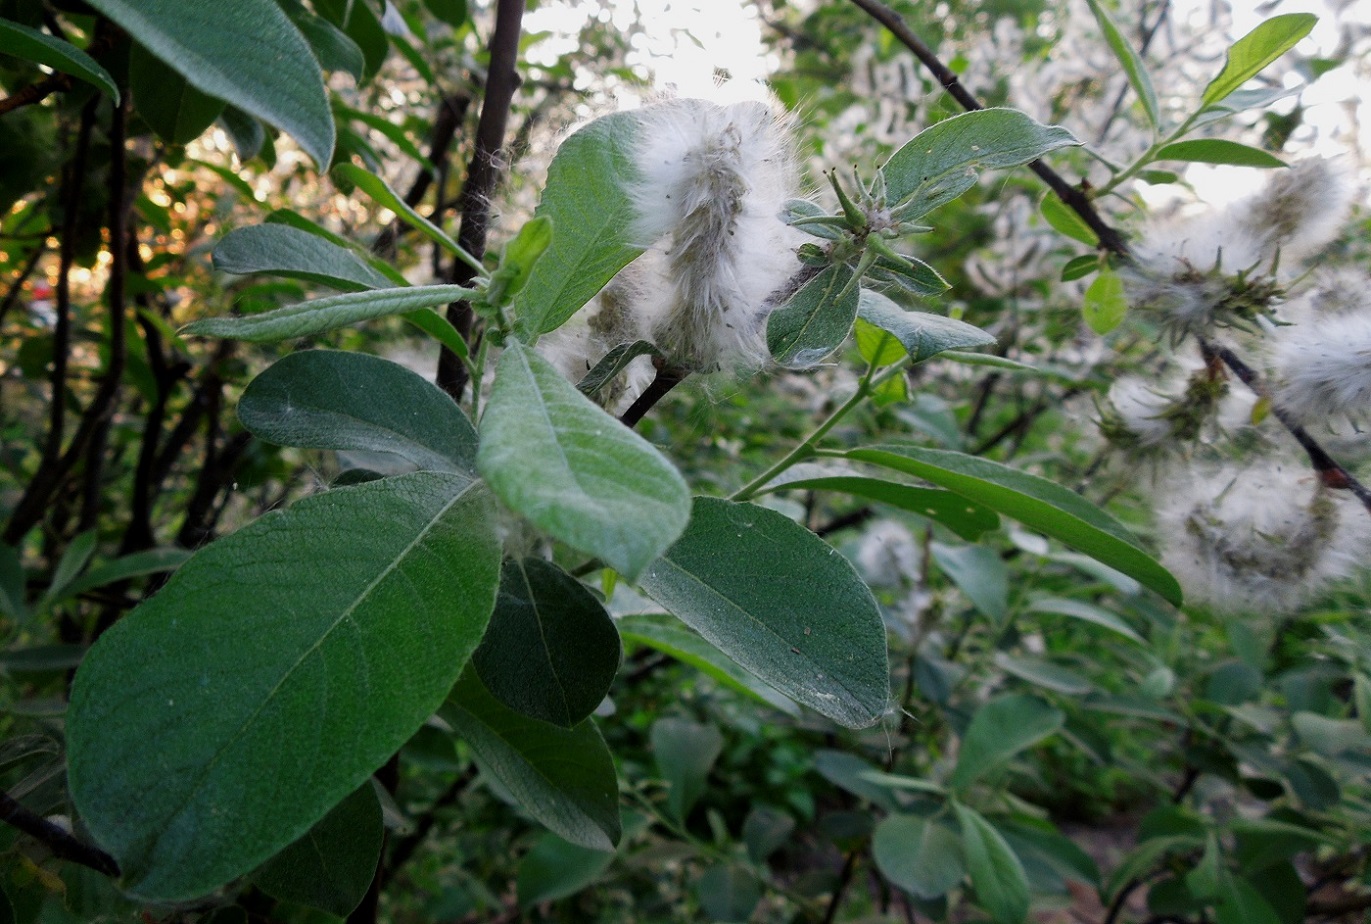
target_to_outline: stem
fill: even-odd
[[[118,877],[121,872],[113,857],[101,850],[79,840],[66,830],[50,822],[25,807],[7,793],[0,792],[0,819],[45,844],[55,856],[81,864],[110,877]]]
[[[871,363],[853,395],[835,410],[801,443],[779,461],[729,497],[734,501],[744,501],[756,495],[773,479],[794,465],[814,455],[817,442],[821,439],[876,388],[895,375],[902,374],[911,361],[907,355],[877,374],[875,363]]]
[[[647,412],[677,385],[684,381],[689,374],[688,370],[668,364],[663,364],[658,367],[655,378],[626,411],[620,416],[620,422],[632,429],[645,416]]]
[[[484,253],[490,214],[489,204],[499,175],[499,154],[504,142],[512,100],[520,79],[516,70],[525,0],[498,0],[494,31],[489,45],[490,63],[472,159],[459,201],[461,220],[457,241],[465,253],[477,258],[476,268],[455,260],[450,276],[450,282],[464,286],[476,277]],[[469,378],[468,370],[455,353],[443,347],[440,353],[437,383],[459,402]],[[470,343],[475,316],[470,303],[462,300],[447,307],[447,317]]]

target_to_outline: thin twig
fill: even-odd
[[[23,806],[7,793],[0,792],[0,819],[46,845],[54,855],[88,867],[110,877],[119,877],[120,871],[115,859],[105,852],[78,839],[65,829],[49,821]]]
[[[854,850],[847,853],[840,875],[839,882],[832,895],[823,918],[823,924],[833,924],[845,894],[851,883],[860,851]]]
[[[1371,490],[1345,468],[1334,460],[1306,430],[1295,417],[1277,403],[1271,402],[1271,411],[1305,451],[1324,486],[1333,489],[1350,490],[1371,513]],[[1270,399],[1269,391],[1259,375],[1229,348],[1200,336],[1200,347],[1205,357],[1220,359],[1255,395]]]
[[[620,421],[631,429],[643,418],[649,410],[677,385],[689,375],[688,371],[680,367],[663,363],[657,367],[657,374],[653,380],[621,416]]]
[[[500,173],[500,152],[504,144],[510,110],[519,79],[516,68],[525,4],[524,0],[498,0],[494,30],[489,44],[490,63],[471,163],[459,200],[461,218],[457,242],[468,253],[479,259],[484,255],[490,212],[490,201]],[[454,400],[460,401],[468,380],[467,367],[455,353],[445,347],[440,352],[437,382]],[[462,300],[447,307],[447,318],[470,343],[472,339],[474,316],[470,303]],[[454,284],[463,285],[475,278],[474,268],[455,260],[448,280]]]

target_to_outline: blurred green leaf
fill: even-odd
[[[891,883],[918,897],[929,899],[944,895],[961,882],[966,870],[962,854],[962,839],[959,834],[939,821],[912,815],[892,815],[881,822],[875,830],[872,847],[874,861],[881,872]]]
[[[1128,304],[1122,278],[1108,266],[1104,266],[1085,292],[1082,310],[1087,325],[1096,333],[1102,336],[1112,332],[1125,318],[1128,308]]]
[[[121,100],[118,89],[109,72],[83,50],[68,42],[49,35],[41,31],[7,19],[0,19],[0,44],[4,49],[4,53],[76,77],[96,87],[111,97],[116,104]]]
[[[1143,108],[1148,121],[1154,130],[1159,126],[1158,100],[1151,79],[1139,54],[1134,49],[1109,11],[1097,0],[1086,0],[1107,42],[1127,77]]]
[[[1202,99],[1203,105],[1211,105],[1224,99],[1309,34],[1318,20],[1317,16],[1306,13],[1292,13],[1274,16],[1262,23],[1236,42],[1228,49],[1224,67],[1205,89]]]
[[[1032,696],[1014,694],[1000,696],[987,702],[976,710],[962,740],[955,769],[948,781],[951,787],[963,789],[980,777],[1006,763],[1018,753],[1060,730],[1066,718],[1061,711]]]
[[[672,816],[678,821],[684,824],[692,808],[705,791],[707,778],[723,747],[723,738],[716,726],[697,723],[685,719],[666,717],[654,722],[649,734],[658,774],[668,782],[668,806]]]
[[[555,901],[578,893],[598,880],[613,862],[615,855],[612,850],[596,850],[568,842],[552,834],[546,834],[538,840],[520,862],[516,887],[520,908],[527,910],[545,902]]]
[[[988,911],[996,924],[1021,924],[1027,917],[1030,901],[1028,882],[1022,863],[1004,838],[987,819],[975,810],[955,802],[954,808],[961,826],[964,856],[978,903]]]

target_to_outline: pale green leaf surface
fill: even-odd
[[[1225,98],[1308,35],[1319,19],[1316,15],[1305,13],[1290,13],[1272,17],[1235,42],[1228,50],[1224,67],[1205,89],[1202,99],[1203,105],[1211,105]]]
[[[216,242],[212,255],[215,268],[220,271],[239,275],[264,273],[322,283],[344,291],[391,288],[394,283],[355,253],[307,231],[289,225],[271,223],[235,229]]]
[[[860,294],[858,314],[862,320],[895,336],[915,362],[922,362],[944,351],[989,345],[995,342],[994,336],[965,322],[928,312],[905,310],[884,294],[863,288]]]
[[[905,220],[912,220],[961,195],[976,182],[976,170],[1012,167],[1031,162],[1054,150],[1080,143],[1065,129],[1058,126],[1044,126],[1018,110],[991,108],[961,114],[938,123],[921,132],[893,154],[883,167],[889,204],[893,207],[910,199],[918,204],[904,214]]]
[[[1166,145],[1155,153],[1155,160],[1174,160],[1203,163],[1264,168],[1278,168],[1288,166],[1281,159],[1264,150],[1229,140],[1204,138],[1180,141]]]
[[[554,537],[579,550],[597,556],[632,580],[683,532],[690,514],[690,494],[680,474],[655,447],[584,397],[541,356],[512,340],[499,360],[495,381],[480,424],[481,442],[476,464],[503,503]]]
[[[983,775],[1003,765],[1019,752],[1059,730],[1065,722],[1064,714],[1041,700],[1027,695],[1012,694],[1000,696],[987,702],[977,709],[963,737],[955,769],[948,782],[954,788],[964,788]]]
[[[884,628],[877,605],[849,562],[817,536],[777,512],[754,505],[697,497],[686,534],[645,572],[639,584],[650,596],[745,668],[787,696],[851,728],[874,724],[887,709],[889,677]]]
[[[488,633],[473,656],[473,664],[487,690],[507,706],[525,715],[568,728],[587,718],[604,699],[621,662],[621,646],[616,627],[596,597],[582,583],[552,563],[531,556],[520,561],[509,560],[503,565],[500,590]]]
[[[1084,295],[1082,311],[1087,325],[1097,334],[1102,336],[1111,332],[1123,321],[1128,309],[1128,304],[1122,278],[1106,265],[1100,271],[1096,279],[1091,282]]]
[[[259,438],[276,445],[333,450],[385,452],[398,455],[422,469],[474,475],[477,441],[475,429],[457,405],[434,384],[394,362],[366,354],[321,350],[294,352],[275,363],[251,382],[240,400],[237,413],[244,426]]]
[[[120,98],[117,86],[108,71],[83,50],[68,42],[8,19],[0,19],[0,46],[4,49],[3,54],[10,55],[71,75],[97,87],[118,103]]]
[[[459,475],[415,473],[315,495],[260,519],[199,551],[161,591],[100,637],[76,674],[68,716],[70,789],[77,809],[95,841],[118,859],[126,892],[148,900],[179,901],[196,898],[245,873],[296,840],[394,753],[441,704],[484,631],[496,595],[499,550],[490,495]]]
[[[278,899],[296,902],[345,919],[360,903],[374,878],[383,842],[382,812],[373,784],[368,780],[335,807],[302,837],[284,849],[253,874],[252,881],[261,890]]]
[[[984,816],[967,806],[953,804],[962,830],[963,848],[967,867],[978,903],[988,911],[996,924],[1021,924],[1026,920],[1030,903],[1029,886],[1022,863],[1001,834]]]
[[[1134,578],[1179,606],[1182,593],[1173,576],[1155,561],[1116,520],[1075,493],[1045,479],[987,460],[956,452],[901,445],[888,445],[850,450],[844,454],[847,458],[871,463],[921,477],[1057,539]]]
[[[200,91],[223,100],[288,132],[320,166],[330,162],[336,132],[320,70],[308,43],[273,0],[235,0],[230,4],[211,0],[92,0],[91,5],[110,18],[140,43],[180,73]]]
[[[630,111],[597,119],[564,141],[553,158],[536,216],[551,218],[555,231],[552,244],[535,265],[515,304],[518,327],[523,334],[534,336],[557,329],[596,294],[625,266],[643,251],[629,235],[635,214],[628,186],[638,177],[633,157],[638,117]]]
[[[474,668],[466,670],[440,713],[460,738],[471,747],[482,770],[491,774],[534,818],[567,841],[594,850],[612,850],[620,835],[617,779],[612,757],[593,721],[587,719],[570,730],[521,715],[502,704],[484,688]]]
[[[434,285],[364,291],[316,299],[255,315],[209,318],[193,322],[182,329],[182,333],[262,343],[276,342],[316,335],[365,321],[449,303],[471,297],[472,290],[456,285]]]
[[[938,821],[911,815],[892,815],[883,820],[875,829],[872,846],[873,857],[882,874],[893,884],[920,898],[932,899],[945,894],[960,883],[965,874],[961,838],[958,833]]]
[[[806,283],[788,300],[769,315],[767,321],[767,345],[772,355],[779,364],[792,368],[802,368],[814,365],[838,348],[846,338],[857,315],[858,301],[858,288],[853,282],[853,270],[840,264],[828,267]]]
[[[1148,121],[1154,130],[1159,126],[1159,109],[1155,90],[1142,58],[1127,39],[1109,11],[1099,0],[1086,0],[1107,42],[1126,75],[1143,108]]]

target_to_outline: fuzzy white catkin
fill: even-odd
[[[1248,233],[1260,238],[1264,252],[1274,254],[1278,249],[1282,263],[1300,261],[1320,250],[1335,238],[1347,216],[1355,191],[1350,171],[1339,162],[1327,158],[1315,157],[1296,162],[1287,169],[1274,172],[1262,191],[1235,204],[1231,211],[1234,222]]]
[[[1203,604],[1223,613],[1290,613],[1333,582],[1367,566],[1366,549],[1371,537],[1371,521],[1353,496],[1323,488],[1301,463],[1264,460],[1246,468],[1178,469],[1167,480],[1157,512],[1157,530],[1164,547],[1163,562],[1182,585],[1188,602]]]
[[[636,215],[631,234],[649,250],[626,271],[621,282],[639,325],[672,362],[698,372],[754,370],[768,361],[764,324],[773,306],[770,299],[800,269],[795,250],[804,237],[784,223],[784,202],[794,194],[797,175],[789,118],[777,104],[748,100],[723,106],[699,99],[675,99],[643,108],[634,158],[640,177],[631,189]]]
[[[921,555],[913,535],[907,527],[895,521],[881,520],[870,527],[863,536],[857,549],[856,560],[868,584],[874,587],[894,588],[912,582],[917,576]]]
[[[1274,332],[1275,400],[1281,407],[1307,422],[1336,417],[1365,418],[1371,411],[1371,311],[1317,314],[1298,324]]]

